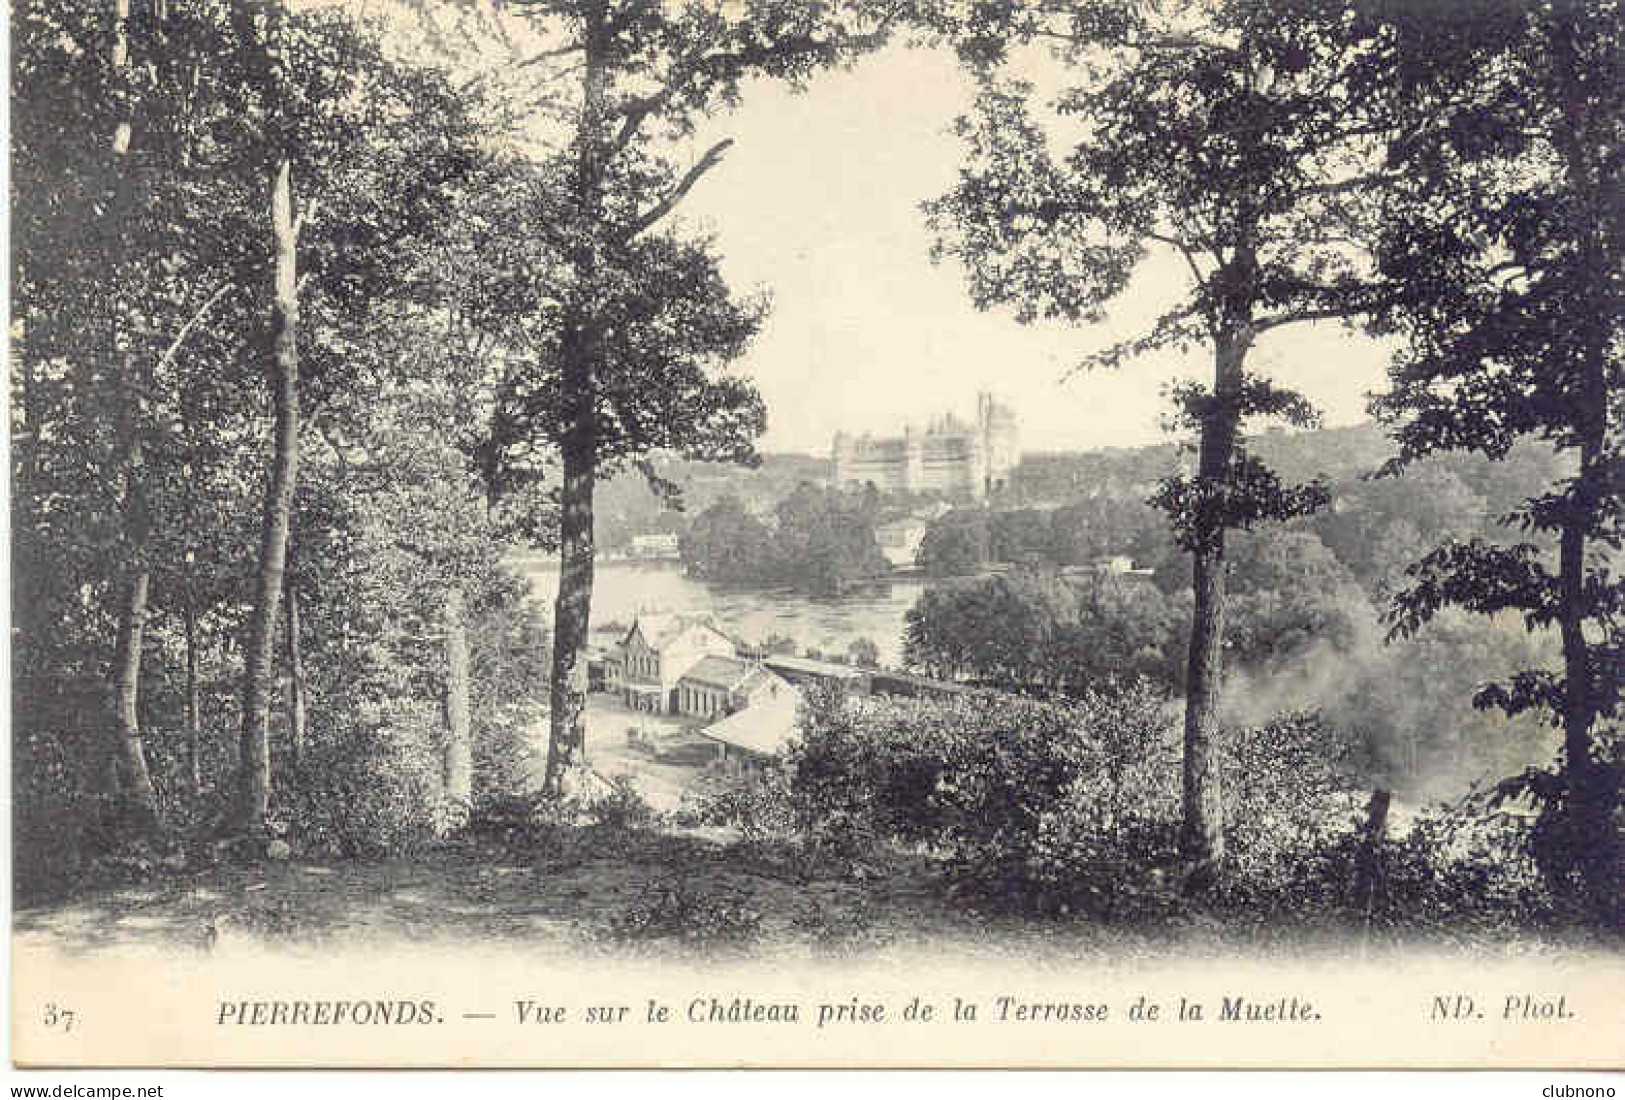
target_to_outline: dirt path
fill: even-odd
[[[982,912],[944,888],[938,869],[923,859],[894,853],[881,863],[808,865],[789,852],[742,848],[703,830],[646,831],[582,826],[514,838],[473,837],[417,854],[378,860],[272,860],[179,872],[155,868],[139,880],[87,889],[69,900],[20,908],[13,915],[13,948],[95,956],[141,949],[206,955],[238,949],[273,950],[326,958],[336,951],[512,945],[531,957],[734,957],[778,960],[838,958],[907,966],[923,954],[993,962],[1057,960],[1116,968],[1164,960],[1347,956],[1345,933],[1232,926],[1196,911],[1153,926],[1074,919],[1025,918]],[[1535,937],[1513,937],[1500,944],[1477,938],[1411,944],[1484,957],[1541,953],[1562,947]]]
[[[670,812],[682,807],[685,794],[692,790],[715,755],[715,745],[699,734],[697,721],[668,715],[653,715],[631,711],[612,696],[601,693],[589,694],[583,718],[585,728],[584,763],[609,781],[624,776],[631,778],[646,801],[659,811]],[[548,732],[544,723],[534,733],[535,758],[538,770],[545,763]],[[646,734],[646,747],[635,747],[628,738],[628,729],[636,727]]]
[[[700,834],[632,833],[582,828],[545,853],[470,842],[408,858],[327,862],[295,860],[151,876],[143,882],[91,891],[62,904],[20,909],[14,914],[14,935],[19,946],[50,946],[78,954],[132,945],[203,952],[245,939],[285,948],[329,948],[421,942],[513,942],[560,953],[701,947],[709,939],[737,937],[740,949],[804,954],[885,947],[929,934],[968,933],[976,922],[939,895],[930,876],[923,872],[813,878],[744,858]]]

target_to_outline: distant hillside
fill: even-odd
[[[832,475],[830,459],[798,454],[764,453],[761,465],[754,469],[717,463],[691,462],[673,458],[657,459],[652,465],[657,475],[681,488],[681,512],[666,504],[650,489],[643,474],[634,470],[624,472],[598,486],[595,496],[596,540],[601,548],[612,551],[626,547],[637,534],[681,532],[689,518],[727,494],[737,496],[753,511],[769,509],[803,481],[824,482]]]
[[[1085,496],[1144,497],[1154,489],[1158,481],[1181,469],[1181,458],[1190,459],[1175,442],[1132,448],[1109,448],[1084,452],[1037,452],[1025,454],[1011,475],[1011,505],[1027,505],[1064,502]],[[1377,469],[1394,451],[1379,425],[1369,423],[1351,427],[1296,432],[1272,431],[1248,438],[1248,446],[1293,482],[1321,476],[1334,483],[1353,480]]]
[[[597,493],[597,539],[605,550],[623,549],[637,533],[680,533],[691,518],[725,495],[737,495],[751,512],[768,512],[802,481],[827,482],[833,471],[828,457],[773,452],[755,469],[674,459],[657,460],[655,472],[682,488],[682,511],[667,507],[649,488],[642,474],[629,470],[599,486]],[[1012,472],[1009,489],[996,508],[1052,507],[1092,497],[1144,501],[1162,478],[1178,471],[1191,458],[1176,442],[1075,452],[1032,452],[1024,455]],[[1394,453],[1394,447],[1379,425],[1368,423],[1355,426],[1305,431],[1268,431],[1249,438],[1247,445],[1291,483],[1323,478],[1333,486],[1335,498],[1351,492]],[[1489,510],[1499,512],[1560,474],[1550,448],[1525,443],[1502,463],[1467,455],[1440,456],[1421,468],[1448,469]]]

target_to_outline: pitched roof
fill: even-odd
[[[654,648],[659,648],[660,642],[680,627],[681,621],[677,616],[669,613],[652,613],[635,616],[623,640],[628,640],[634,632],[640,633],[645,643]]]
[[[788,681],[760,665],[754,665],[743,681],[736,685],[734,690],[740,693],[748,694],[770,683],[789,687]]]
[[[681,675],[680,680],[690,680],[731,691],[738,689],[758,667],[737,658],[715,655],[707,655]]]
[[[703,736],[757,756],[773,756],[787,747],[796,735],[796,723],[801,694],[787,683],[782,691],[765,697],[742,710],[724,718],[699,731]]]
[[[731,643],[734,641],[708,620],[683,616],[674,613],[664,612],[637,615],[623,639],[623,646],[635,630],[641,634],[644,641],[651,649],[662,649],[690,629],[696,627],[711,631]]]
[[[775,654],[765,657],[763,663],[771,669],[777,669],[836,679],[857,679],[865,676],[865,671],[851,666],[785,655]]]

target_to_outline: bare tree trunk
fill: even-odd
[[[582,651],[587,641],[594,576],[593,505],[595,475],[589,423],[585,432],[572,430],[564,448],[564,477],[561,507],[561,569],[554,609],[554,632],[550,692],[550,735],[543,791],[553,795],[561,793],[563,777],[573,763],[585,737],[580,717],[585,705],[585,666]]]
[[[122,516],[129,560],[121,592],[113,673],[116,696],[116,717],[108,779],[120,833],[128,827],[139,836],[156,837],[161,831],[158,804],[142,744],[139,712],[141,663],[150,575],[144,559],[148,522],[141,478],[141,443],[136,394],[128,387],[135,366],[126,353],[121,361],[116,317],[107,353],[118,372],[116,386],[118,443],[122,448],[124,488]],[[114,174],[114,193],[109,213],[115,221],[129,218],[135,205],[134,182],[127,160],[133,134],[133,119],[128,112],[118,119],[110,144]],[[130,0],[115,0],[111,68],[121,74],[130,68]]]
[[[127,384],[133,365],[126,359],[122,364],[118,388],[119,409],[117,429],[125,444],[122,522],[130,560],[121,590],[113,674],[116,697],[113,780],[118,830],[132,830],[138,837],[157,838],[162,830],[157,797],[145,757],[140,716],[142,658],[151,574],[146,558],[150,523],[142,478],[142,450],[135,397]]]
[[[216,784],[220,783],[220,777],[227,776],[235,777],[240,766],[240,738],[223,737],[218,743],[221,754],[220,765],[216,772]],[[216,667],[224,671],[232,668],[233,660],[231,653],[238,640],[223,632],[219,638],[215,659]]]
[[[1222,539],[1219,547],[1195,553],[1193,568],[1194,607],[1187,663],[1187,698],[1184,722],[1181,849],[1185,859],[1197,863],[1211,863],[1223,858],[1222,778],[1219,752],[1220,722],[1219,710],[1225,582]]]
[[[1198,494],[1193,561],[1193,614],[1187,665],[1186,707],[1184,721],[1181,853],[1194,866],[1186,881],[1190,889],[1201,889],[1211,881],[1224,855],[1221,727],[1222,653],[1225,595],[1225,518],[1222,497],[1236,445],[1243,360],[1248,342],[1245,334],[1227,332],[1215,343],[1215,399],[1202,424],[1196,486]]]
[[[1366,829],[1356,858],[1351,895],[1354,905],[1362,912],[1365,922],[1369,922],[1379,882],[1382,845],[1386,837],[1387,819],[1391,802],[1391,792],[1380,788],[1374,790],[1368,804]]]
[[[185,724],[188,754],[188,776],[191,796],[196,800],[202,792],[201,735],[201,712],[199,692],[198,662],[197,615],[189,594],[184,609],[185,646],[186,650],[185,692]]]
[[[447,591],[444,609],[446,676],[445,715],[447,736],[443,761],[443,783],[446,797],[467,808],[472,802],[472,761],[469,657],[463,591],[454,586]]]
[[[145,758],[139,719],[140,677],[150,575],[143,565],[134,569],[122,595],[115,675],[118,721],[115,745],[120,799],[119,817],[138,837],[155,838],[162,832],[156,793]]]
[[[269,801],[270,780],[268,684],[272,675],[274,627],[284,578],[287,541],[297,469],[298,397],[296,235],[292,206],[290,161],[282,160],[273,181],[271,214],[275,246],[272,365],[270,370],[274,408],[274,454],[263,505],[259,574],[244,652],[243,699],[235,826],[248,831],[262,830]]]
[[[297,768],[304,757],[306,738],[306,703],[300,639],[300,612],[297,591],[291,576],[285,577],[284,592],[284,661],[287,678],[286,687],[286,707],[292,764]],[[292,547],[288,551],[288,573],[292,572]]]
[[[550,682],[550,732],[543,791],[557,797],[585,737],[581,719],[586,697],[586,671],[582,651],[587,639],[594,578],[594,493],[597,461],[596,378],[598,348],[592,291],[598,276],[596,239],[602,219],[602,166],[605,144],[605,79],[603,66],[607,13],[603,4],[590,6],[584,28],[583,109],[578,135],[573,195],[580,224],[588,239],[571,255],[579,296],[567,320],[562,345],[563,395],[569,421],[562,442],[563,477],[560,524],[561,569],[554,609],[554,636]]]
[[[1609,367],[1613,334],[1610,320],[1617,315],[1608,286],[1621,267],[1617,179],[1605,156],[1609,111],[1596,112],[1580,76],[1584,69],[1579,43],[1586,6],[1554,8],[1553,71],[1559,86],[1561,113],[1553,138],[1564,162],[1565,180],[1579,207],[1572,223],[1581,238],[1574,268],[1593,307],[1573,318],[1577,372],[1574,402],[1580,465],[1559,542],[1559,622],[1564,668],[1562,785],[1567,802],[1563,834],[1563,863],[1578,874],[1584,889],[1583,903],[1599,926],[1618,928],[1625,908],[1625,848],[1614,816],[1620,802],[1619,781],[1598,753],[1593,727],[1599,715],[1599,700],[1612,697],[1612,686],[1598,679],[1619,676],[1604,647],[1595,652],[1584,635],[1588,613],[1606,623],[1606,612],[1595,610],[1586,575],[1587,540],[1617,489],[1617,457],[1609,458],[1611,391]]]
[[[1625,889],[1625,858],[1614,814],[1620,799],[1617,781],[1597,756],[1592,728],[1596,721],[1598,692],[1595,677],[1611,673],[1593,667],[1595,663],[1584,633],[1586,599],[1585,554],[1587,517],[1577,517],[1562,526],[1559,548],[1559,622],[1564,669],[1562,786],[1566,803],[1561,830],[1560,865],[1565,872],[1577,873],[1584,892],[1579,900],[1594,921],[1603,926],[1618,925]],[[1581,470],[1573,491],[1578,495],[1591,495],[1594,508],[1599,485],[1607,485],[1608,476],[1596,468],[1595,457],[1601,447],[1588,443],[1582,446]],[[1606,405],[1606,397],[1598,397],[1598,408]]]

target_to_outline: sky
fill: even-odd
[[[710,121],[690,143],[691,159],[725,136],[736,141],[723,162],[699,183],[680,209],[687,227],[714,233],[727,278],[738,292],[767,288],[775,304],[765,328],[737,370],[753,378],[768,406],[769,426],[761,450],[827,454],[835,431],[895,434],[949,411],[970,420],[979,390],[992,391],[1015,408],[1024,451],[1089,449],[1166,442],[1164,385],[1176,378],[1207,378],[1212,368],[1201,352],[1148,356],[1113,371],[1078,374],[1067,369],[1086,354],[1137,332],[1185,289],[1178,263],[1150,261],[1100,326],[1020,325],[1008,311],[979,313],[969,301],[961,269],[950,259],[935,267],[927,256],[932,239],[918,204],[950,188],[962,151],[948,126],[971,102],[971,84],[946,53],[894,46],[851,69],[822,74],[800,95],[772,82],[749,86],[739,110]],[[1332,325],[1291,326],[1268,334],[1253,353],[1252,366],[1307,393],[1334,427],[1364,420],[1367,393],[1382,387],[1387,353],[1375,342]]]

